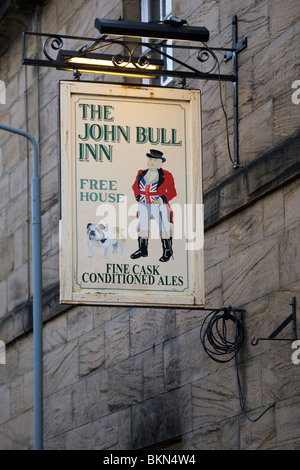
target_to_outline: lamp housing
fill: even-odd
[[[99,31],[103,35],[121,36],[167,40],[189,41],[206,42],[209,40],[209,32],[206,27],[189,26],[184,23],[176,26],[172,23],[141,22],[105,19],[95,18],[95,26]]]
[[[72,70],[76,69],[80,72],[85,73],[89,73],[131,76],[136,77],[149,78],[151,71],[156,71],[164,67],[164,61],[159,59],[151,59],[140,57],[130,57],[117,55],[101,54],[93,53],[81,54],[76,51],[64,50],[59,50],[56,60],[61,63],[65,63],[65,67],[63,64],[56,68],[63,70]],[[156,76],[151,76],[151,78],[156,78]],[[71,67],[67,65],[72,65]]]

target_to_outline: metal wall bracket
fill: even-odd
[[[51,67],[61,70],[71,69],[75,81],[80,79],[80,67],[82,70],[82,64],[74,62],[70,63],[59,59],[58,51],[64,49],[64,41],[68,43],[68,49],[70,49],[69,43],[75,41],[78,57],[88,54],[105,50],[113,51],[111,56],[113,64],[110,68],[98,66],[95,72],[95,66],[84,65],[85,72],[89,73],[116,74],[121,73],[126,76],[139,76],[142,70],[144,77],[173,77],[178,79],[178,85],[185,86],[186,79],[195,79],[231,82],[233,87],[233,156],[232,161],[235,168],[239,167],[238,109],[238,73],[237,56],[247,45],[247,38],[238,41],[237,34],[237,16],[233,16],[232,21],[232,48],[218,47],[210,47],[204,42],[201,46],[179,44],[175,42],[170,43],[165,40],[160,40],[153,42],[148,42],[142,38],[138,41],[131,38],[127,41],[122,38],[111,37],[104,35],[96,39],[84,37],[28,32],[24,32],[22,38],[22,64],[34,66]],[[39,52],[32,57],[27,57],[26,39],[33,36],[37,37],[45,37],[41,46],[42,57]],[[174,67],[165,68],[158,70],[147,70],[151,56],[156,58],[165,59],[166,63],[173,63]],[[232,59],[232,74],[220,74],[220,61],[216,55],[221,54],[222,60],[226,62]],[[185,61],[179,59],[184,49],[190,51],[190,61]],[[127,70],[124,65],[130,62],[135,66]],[[80,48],[80,42],[84,42]],[[173,53],[178,50],[178,54]]]
[[[297,334],[296,313],[296,307],[297,303],[296,301],[296,297],[292,297],[292,303],[290,304],[292,307],[292,312],[267,338],[253,338],[251,342],[252,346],[256,346],[257,345],[259,341],[263,340],[284,341],[293,341],[297,340]],[[277,336],[291,321],[292,323],[293,334],[293,338],[277,338]]]

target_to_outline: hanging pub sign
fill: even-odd
[[[108,305],[171,306],[204,306],[203,255],[203,225],[200,96],[200,91],[145,86],[141,87],[93,82],[75,82],[61,81],[60,86],[60,154],[61,188],[60,253],[60,303]]]

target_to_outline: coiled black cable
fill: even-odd
[[[219,363],[224,363],[228,362],[234,358],[235,360],[239,400],[242,412],[247,419],[252,422],[256,422],[271,408],[275,406],[275,402],[270,405],[256,418],[250,418],[246,412],[244,402],[238,367],[238,356],[244,337],[242,320],[241,316],[243,311],[234,309],[230,307],[219,310],[213,310],[207,315],[202,324],[200,332],[200,339],[204,349],[210,358]]]
[[[200,338],[204,349],[209,356],[215,361],[220,363],[229,362],[240,349],[243,341],[243,329],[241,320],[237,317],[237,312],[231,310],[231,306],[223,310],[214,310],[207,315],[201,327],[200,334]],[[233,323],[236,328],[233,330],[228,328],[228,322]]]

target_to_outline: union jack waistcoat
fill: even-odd
[[[158,185],[158,181],[148,184],[146,182],[144,178],[144,177],[140,180],[139,184],[139,188],[140,194],[139,202],[146,204],[154,204],[155,202],[159,197],[158,192],[157,194]]]

